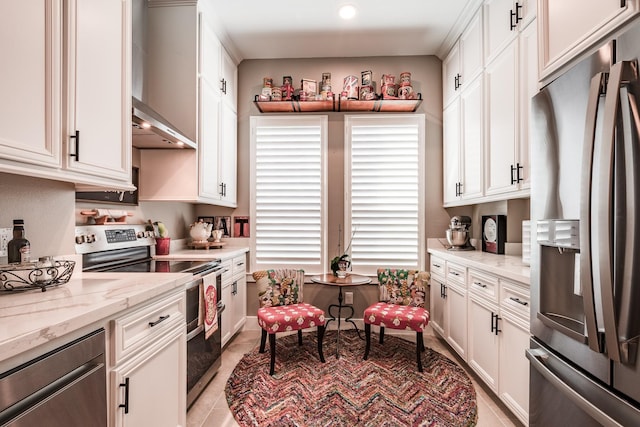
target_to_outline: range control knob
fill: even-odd
[[[86,236],[86,242],[89,243],[94,243],[96,240],[96,235],[94,234],[90,234]]]
[[[136,233],[136,237],[139,238],[144,238],[145,236],[145,232],[143,231],[139,231]]]
[[[76,237],[75,235],[75,240],[76,244],[81,244],[85,242],[85,236],[83,235],[77,235]]]

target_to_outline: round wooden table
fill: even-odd
[[[337,320],[337,337],[336,358],[340,357],[339,351],[340,343],[341,317],[341,313],[343,309],[351,310],[351,314],[345,318],[345,322],[350,322],[354,327],[360,338],[363,339],[357,326],[352,319],[355,311],[352,304],[343,304],[343,289],[344,287],[365,285],[371,283],[371,278],[362,275],[347,273],[346,278],[339,278],[330,273],[326,273],[321,275],[312,276],[311,281],[315,283],[331,286],[335,286],[339,288],[338,300],[338,304],[330,304],[327,311],[330,317],[324,326],[327,327],[331,321]],[[337,309],[337,316],[331,311]]]

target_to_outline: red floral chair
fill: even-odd
[[[298,343],[302,346],[302,330],[317,327],[318,350],[320,361],[324,363],[322,344],[325,328],[325,320],[324,311],[312,305],[303,302],[304,269],[277,269],[275,270],[263,270],[254,272],[253,277],[256,282],[260,307],[258,311],[258,323],[262,329],[260,348],[259,352],[264,354],[267,334],[269,335],[270,355],[270,375],[274,375],[276,343],[276,333],[298,330]]]
[[[380,293],[379,302],[371,305],[365,310],[364,315],[366,345],[364,360],[368,359],[371,341],[371,325],[376,325],[380,327],[379,342],[383,345],[385,328],[404,330],[407,329],[416,331],[416,350],[418,371],[423,372],[421,354],[425,349],[423,341],[423,331],[429,321],[429,312],[424,308],[426,295],[426,290],[423,282],[429,279],[429,273],[410,270],[383,268],[378,268],[377,273]]]

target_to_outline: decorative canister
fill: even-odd
[[[326,73],[322,73],[322,80],[321,87],[323,88],[329,86],[330,88],[331,84],[331,73],[325,72]]]
[[[413,99],[413,91],[412,86],[408,85],[401,85],[398,90],[398,97],[401,99]]]
[[[383,99],[392,99],[397,98],[397,85],[393,84],[382,85],[382,95]]]
[[[271,100],[272,88],[270,87],[263,87],[260,94],[259,99],[261,101],[269,101]]]
[[[343,83],[343,91],[347,93],[347,99],[359,100],[359,88],[358,81],[357,77],[353,75],[348,75],[350,76],[345,77]]]
[[[395,85],[395,76],[393,75],[387,74],[383,74],[382,77],[381,85],[383,86],[388,85]]]
[[[316,80],[308,79],[302,79],[301,82],[301,90],[302,92],[306,92],[309,97],[315,97],[315,96],[317,92],[317,84]]]
[[[287,86],[288,85],[292,86],[293,85],[293,81],[291,76],[283,76],[283,86]]]
[[[362,86],[371,86],[373,81],[372,76],[373,75],[371,70],[361,71],[361,82]]]
[[[282,100],[290,101],[291,100],[294,93],[294,89],[292,85],[283,85],[281,89],[281,94]]]
[[[272,78],[268,77],[264,77],[263,80],[263,87],[266,88],[270,88],[273,86],[273,82]]]
[[[280,87],[275,87],[271,88],[271,100],[274,101],[281,101],[282,99],[282,91]]]
[[[402,72],[400,75],[400,85],[403,86],[410,86],[411,84],[411,73],[409,72]]]
[[[363,85],[360,89],[360,94],[359,99],[362,100],[369,100],[371,99],[370,95],[374,93],[374,90],[372,85]]]

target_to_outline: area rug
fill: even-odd
[[[353,331],[346,330],[340,334],[340,358],[336,358],[336,331],[327,331],[323,341],[326,364],[319,362],[315,332],[303,334],[303,346],[299,348],[296,334],[277,338],[275,375],[269,376],[269,349],[260,355],[257,347],[245,355],[236,366],[227,382],[225,390],[227,402],[239,426],[350,426],[474,426],[477,421],[476,394],[471,381],[462,368],[441,354],[429,348],[423,353],[423,373],[418,373],[415,358],[415,344],[398,337],[385,335],[384,345],[380,346],[377,334],[372,334],[371,350],[367,361],[363,360],[365,342]]]

